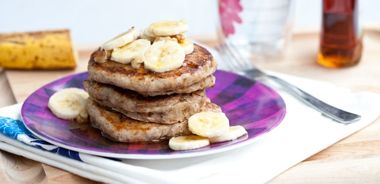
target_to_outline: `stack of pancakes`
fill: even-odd
[[[92,126],[101,130],[103,135],[113,140],[121,142],[135,142],[164,140],[174,136],[185,135],[191,134],[187,125],[187,119],[194,114],[203,111],[221,111],[217,105],[211,103],[205,94],[205,88],[213,86],[215,82],[215,78],[213,75],[216,69],[216,63],[210,53],[204,47],[194,44],[194,51],[190,54],[186,55],[183,66],[177,69],[161,73],[154,72],[147,70],[142,66],[136,69],[129,64],[123,64],[108,60],[102,63],[95,62],[94,57],[100,50],[94,52],[91,57],[88,66],[89,75],[88,80],[84,82],[85,89],[89,92],[90,98],[87,108]]]

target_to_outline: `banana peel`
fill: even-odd
[[[46,69],[50,70],[57,69],[72,69],[76,67],[76,55],[72,45],[70,34],[69,30],[54,30],[50,31],[29,32],[19,33],[12,33],[0,34],[0,67],[11,69]]]

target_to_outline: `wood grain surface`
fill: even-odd
[[[344,139],[294,166],[272,180],[271,183],[380,183],[380,119],[369,126]],[[255,60],[255,64],[264,69],[285,73],[297,76],[332,82],[337,85],[360,91],[363,90],[380,93],[380,31],[373,30],[366,30],[364,36],[364,48],[361,61],[358,65],[350,68],[340,69],[329,69],[319,66],[316,62],[316,56],[318,49],[319,39],[318,34],[313,32],[294,35],[292,41],[288,46],[284,56],[280,58],[263,60]],[[25,173],[32,173],[34,177],[30,176],[30,183],[38,181],[50,183],[91,183],[93,182],[62,170],[42,164],[20,157],[5,153],[2,153],[1,161],[2,171],[0,183],[15,183],[9,176],[15,176]],[[87,48],[89,49],[79,51],[79,57],[78,66],[75,70],[65,71],[6,71],[9,80],[14,93],[18,102],[22,102],[28,95],[43,85],[54,80],[69,74],[84,71],[90,54],[95,48]],[[9,169],[19,174],[9,174]],[[207,42],[212,45],[215,42]],[[36,171],[40,171],[39,175]]]

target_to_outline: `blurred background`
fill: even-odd
[[[187,20],[191,29],[190,36],[211,39],[216,37],[216,30],[218,24],[217,11],[217,0],[162,0],[158,1],[152,0],[141,0],[137,1],[127,0],[83,0],[79,1],[75,0],[57,0],[53,2],[49,0],[17,0],[7,1],[3,0],[0,6],[0,32],[28,31],[52,29],[67,28],[71,31],[74,43],[78,47],[84,47],[90,45],[99,45],[109,38],[121,32],[126,30],[132,25],[142,28],[157,20],[172,19],[177,19],[182,18]],[[293,31],[311,29],[317,30],[320,28],[322,0],[311,0],[303,1],[299,0],[294,3],[294,10]],[[380,13],[378,9],[380,6],[380,1],[376,0],[359,0],[359,10],[360,23],[364,26],[380,26]]]

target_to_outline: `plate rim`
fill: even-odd
[[[139,154],[131,153],[133,154],[121,153],[110,153],[87,150],[82,149],[74,147],[67,146],[63,144],[50,140],[46,139],[42,136],[36,133],[27,127],[25,126],[33,135],[51,144],[70,150],[75,151],[82,154],[88,154],[96,156],[106,157],[120,159],[125,159],[148,160],[165,160],[170,159],[189,158],[212,155],[215,154],[229,151],[240,148],[260,140],[268,135],[274,128],[278,127],[281,123],[272,129],[268,131],[262,133],[251,139],[227,146],[219,148],[212,150],[208,150],[196,152],[181,153],[173,154]],[[285,115],[285,112],[282,116],[282,119]],[[21,116],[22,122],[23,120]]]
[[[114,158],[121,159],[158,160],[185,158],[197,157],[210,155],[225,152],[243,147],[249,144],[251,144],[265,137],[282,123],[287,113],[286,103],[280,94],[275,90],[264,83],[260,82],[260,84],[270,89],[278,95],[283,103],[284,104],[283,113],[280,114],[279,119],[279,123],[268,130],[262,132],[256,136],[251,139],[241,141],[237,143],[219,148],[207,150],[191,152],[182,152],[170,154],[147,154],[125,153],[118,153],[102,152],[90,150],[83,149],[63,144],[55,141],[37,133],[27,126],[24,119],[24,114],[26,110],[24,110],[25,106],[25,102],[38,91],[45,88],[45,87],[53,84],[57,81],[66,79],[74,76],[89,73],[86,71],[84,72],[74,73],[57,79],[46,84],[37,89],[31,94],[26,98],[22,105],[20,117],[25,127],[35,136],[49,143],[63,148],[81,153],[93,155],[97,156]],[[245,76],[233,72],[222,70],[216,70],[219,71],[225,72],[243,77],[253,81]],[[282,112],[280,111],[275,113]]]

